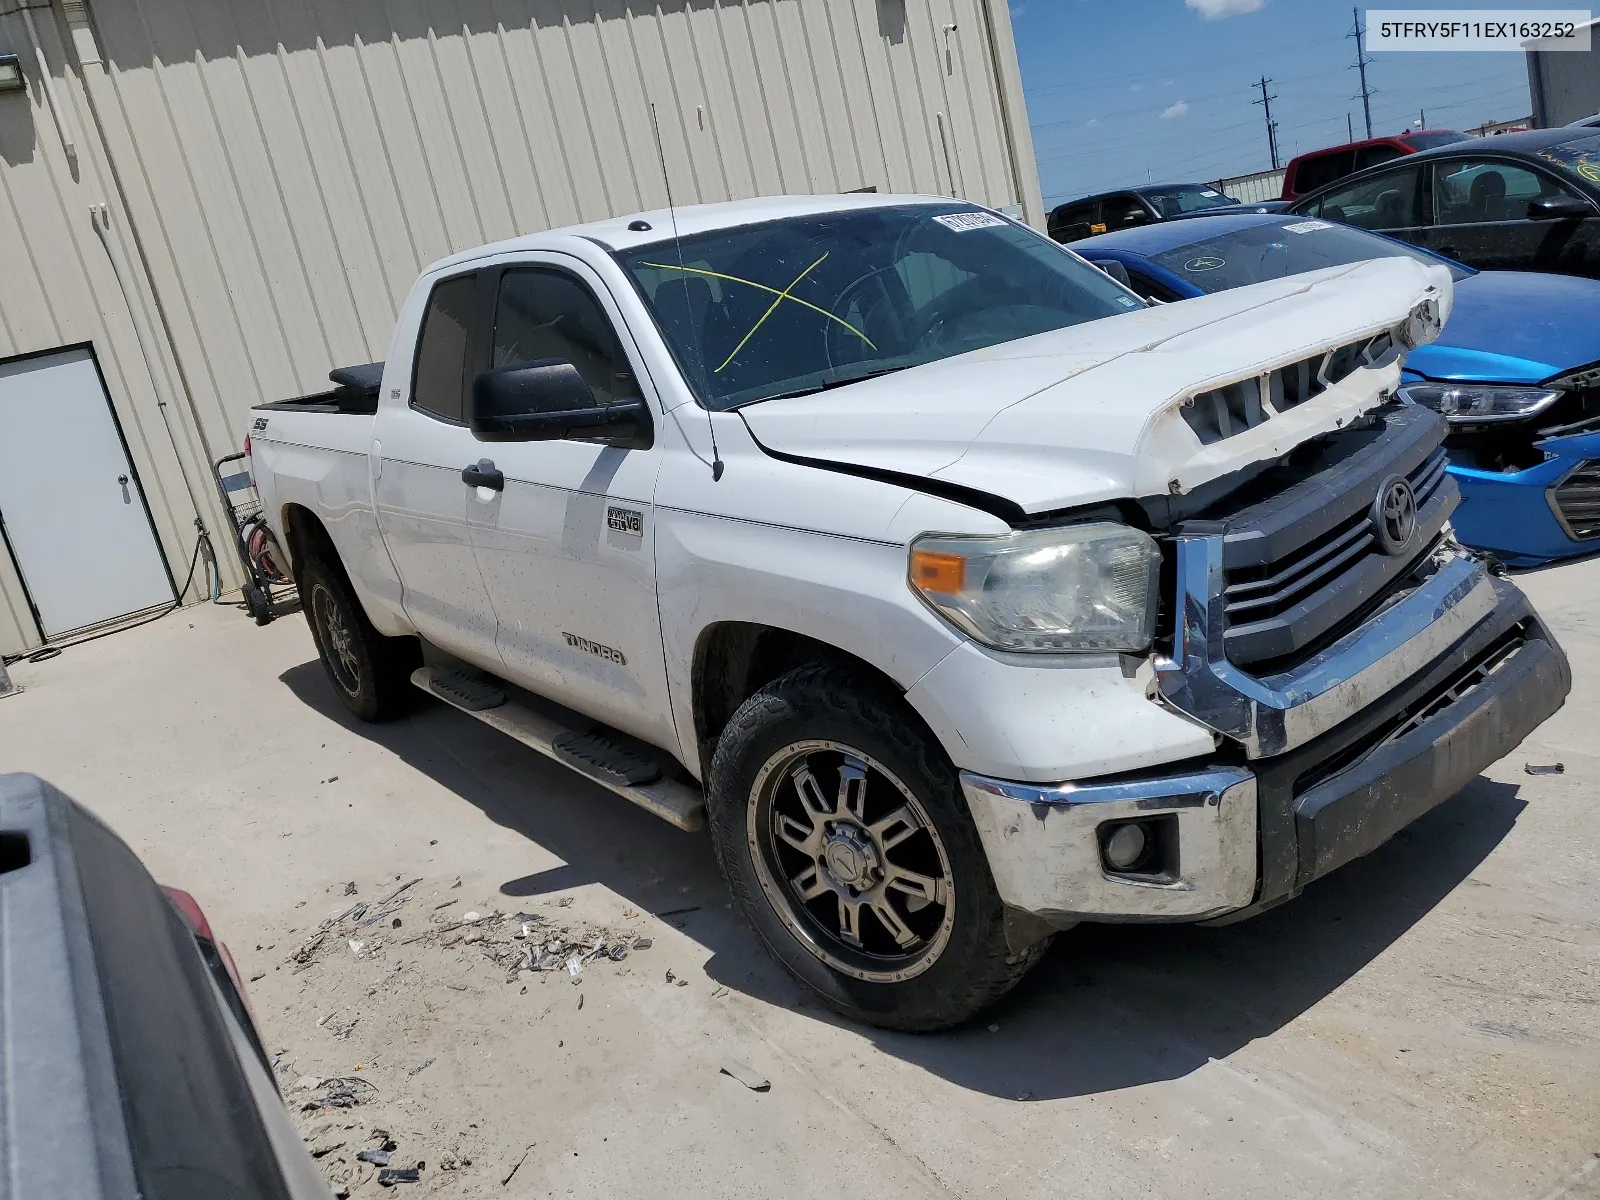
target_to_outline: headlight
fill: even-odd
[[[1443,414],[1453,423],[1470,423],[1514,420],[1534,415],[1545,410],[1564,394],[1559,390],[1537,387],[1441,383],[1410,383],[1400,387],[1397,392],[1403,401],[1428,407]]]
[[[995,649],[1029,652],[1096,651],[1142,651],[1153,641],[1160,553],[1153,539],[1140,531],[1115,523],[1093,523],[985,537],[924,536],[911,544],[910,579],[913,588],[937,612],[974,639]]]

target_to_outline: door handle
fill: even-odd
[[[505,483],[504,475],[495,465],[492,460],[482,459],[476,463],[468,465],[461,473],[462,481],[469,487],[484,487],[496,491],[503,491]]]

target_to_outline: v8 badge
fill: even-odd
[[[638,536],[642,536],[643,528],[642,513],[637,510],[613,506],[608,508],[607,519],[607,526],[614,531]]]

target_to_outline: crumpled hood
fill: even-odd
[[[787,456],[935,480],[1002,497],[1031,513],[1111,500],[1183,492],[1263,459],[1278,457],[1309,437],[1332,430],[1385,399],[1399,379],[1399,365],[1360,371],[1314,398],[1242,432],[1205,444],[1179,415],[1187,397],[1400,325],[1420,301],[1431,298],[1448,318],[1452,292],[1448,270],[1404,258],[1386,258],[1268,282],[1116,316],[1007,343],[815,395],[757,403],[738,410],[761,447]]]
[[[1518,271],[1485,271],[1457,282],[1451,318],[1437,341],[1411,355],[1407,369],[1432,379],[1531,384],[1600,361],[1600,280],[1574,276]]]

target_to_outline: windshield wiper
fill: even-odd
[[[886,367],[835,377],[815,386],[759,397],[743,403],[751,404],[774,400],[802,397],[849,385],[866,380],[891,374],[908,369],[911,364],[899,366]]]

